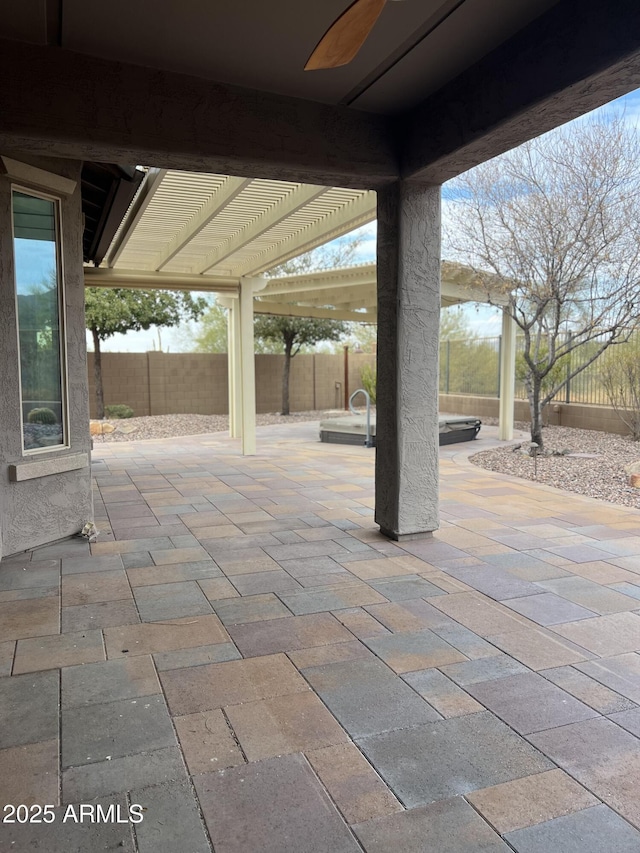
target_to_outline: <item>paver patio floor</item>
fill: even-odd
[[[237,443],[221,435],[123,444],[95,442],[94,463],[97,543],[67,540],[0,562],[0,804],[54,805],[53,823],[0,823],[0,851],[139,851],[143,853],[380,853],[499,853],[590,853],[640,851],[640,512],[476,469],[465,457],[492,442],[490,429],[475,443],[441,449],[441,528],[431,539],[393,543],[380,536],[373,519],[373,451],[318,443],[314,424],[260,428],[257,457],[241,458]],[[107,822],[76,821],[79,804],[100,805]],[[129,805],[142,805],[142,822],[127,823]]]

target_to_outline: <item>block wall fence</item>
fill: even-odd
[[[590,429],[628,436],[629,430],[610,406],[572,403],[552,403],[544,411],[543,420],[544,424],[557,425],[581,429]],[[493,397],[447,394],[440,394],[440,411],[452,414],[476,416],[480,418],[498,418],[499,400]],[[527,423],[530,421],[528,401],[516,399],[514,409],[514,420]]]
[[[168,414],[228,414],[227,354],[173,353],[152,352],[144,353],[107,353],[102,356],[105,405],[128,404],[137,416]],[[292,360],[290,387],[291,411],[342,409],[344,405],[344,354],[300,354]],[[628,430],[610,406],[567,403],[550,405],[545,412],[545,422],[577,428],[600,430],[612,433],[627,434]],[[256,355],[256,406],[259,413],[280,411],[283,355]],[[497,419],[499,402],[495,397],[440,393],[440,412]],[[375,366],[375,355],[349,353],[349,393],[362,386],[360,372],[365,365]],[[93,353],[88,353],[88,359],[91,417],[95,417],[95,390],[93,374]],[[515,420],[527,422],[529,418],[528,405],[525,400],[515,400]],[[361,397],[356,404],[364,403]]]
[[[106,353],[102,354],[103,383],[105,405],[128,404],[137,416],[182,413],[207,414],[228,414],[227,354],[176,353],[149,352],[145,353]],[[290,406],[292,412],[319,409],[344,408],[344,354],[299,354],[292,360],[290,383]],[[256,405],[258,413],[277,412],[281,409],[283,355],[256,355]],[[375,366],[375,354],[349,353],[349,392],[361,387],[360,373],[365,364]],[[88,362],[91,417],[95,417],[95,390],[93,370],[93,353],[88,353]]]

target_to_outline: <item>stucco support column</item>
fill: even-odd
[[[502,325],[499,403],[499,431],[498,436],[500,440],[512,440],[514,433],[515,368],[516,354],[516,324],[507,311],[503,309],[502,318]]]
[[[376,505],[375,518],[382,532],[393,539],[418,538],[430,535],[438,526],[438,353],[440,305],[440,187],[401,180],[378,192],[377,280],[378,294]]]

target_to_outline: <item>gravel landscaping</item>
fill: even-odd
[[[627,437],[596,431],[554,426],[544,427],[543,437],[546,451],[570,451],[570,455],[554,456],[538,456],[536,473],[533,459],[510,447],[503,447],[481,452],[470,457],[473,463],[485,469],[542,483],[569,491],[626,506],[640,508],[640,490],[629,486],[625,466],[640,461],[640,444]],[[528,424],[519,424],[519,429],[528,430]]]
[[[228,415],[172,414],[168,415],[144,416],[120,420],[108,420],[107,423],[114,427],[114,431],[94,436],[94,442],[117,442],[167,438],[192,435],[222,432],[229,429]],[[258,414],[255,419],[258,426],[293,423],[320,420],[328,414],[325,410],[293,413],[287,417],[277,413]]]

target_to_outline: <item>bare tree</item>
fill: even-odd
[[[628,125],[623,114],[616,113],[577,122],[532,141],[461,176],[445,188],[445,198],[450,198],[450,222],[445,234],[445,247],[478,270],[487,273],[487,288],[508,297],[507,310],[524,336],[523,376],[530,407],[532,440],[542,448],[542,409],[562,388],[611,346],[626,341],[640,314],[640,144],[637,129]],[[561,359],[566,369],[556,369]]]

